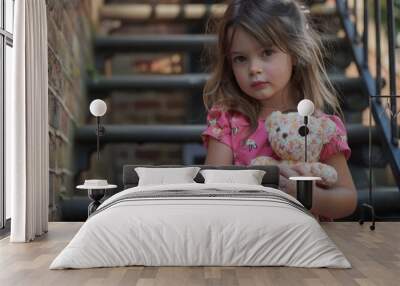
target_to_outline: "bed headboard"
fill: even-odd
[[[262,181],[262,185],[268,187],[278,188],[279,184],[279,168],[276,166],[238,166],[232,165],[226,166],[196,165],[189,165],[187,166],[179,165],[125,165],[123,167],[123,184],[125,189],[137,186],[139,178],[135,170],[133,170],[137,167],[165,167],[163,168],[172,167],[183,167],[196,166],[202,169],[211,169],[234,170],[257,169],[266,171]],[[203,183],[204,179],[200,173],[195,177],[195,181],[199,183]]]

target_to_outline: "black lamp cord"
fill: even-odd
[[[372,123],[371,100],[371,96],[369,99],[369,137],[368,141],[369,145],[368,155],[369,165],[369,193],[368,202],[371,207],[372,205],[372,165],[371,167],[372,161],[372,134],[371,127]]]
[[[305,163],[307,163],[307,135],[308,131],[307,133],[308,127],[307,129],[308,120],[308,116],[304,116],[304,122],[305,128],[304,127],[305,132],[304,133],[305,137],[304,135],[305,139]]]
[[[98,116],[96,117],[97,125],[97,133],[96,131],[97,139],[97,159],[99,162],[99,155],[100,149],[99,151],[100,143],[100,139],[99,141],[100,133],[100,117]]]
[[[362,211],[361,218],[359,222],[361,224],[365,223],[364,222],[364,209],[369,209],[371,213],[371,219],[372,223],[370,226],[370,230],[374,230],[375,228],[375,222],[376,218],[374,206],[372,204],[372,165],[371,167],[372,159],[372,147],[371,149],[372,141],[372,133],[371,129],[372,119],[371,102],[372,98],[370,96],[369,101],[369,143],[368,157],[369,165],[369,188],[368,199],[368,203],[363,203],[362,206]]]

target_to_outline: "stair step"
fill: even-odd
[[[336,6],[335,4],[325,3],[316,3],[318,4],[313,4],[310,9],[311,15],[314,17],[325,17],[323,18],[332,17],[337,17],[338,15],[337,11]]]
[[[398,187],[390,187],[374,186],[372,190],[372,200],[376,215],[380,217],[385,217],[390,220],[390,217],[400,217],[400,192]],[[362,189],[357,191],[358,199],[358,203],[356,211],[352,215],[342,220],[357,220],[363,217],[363,212],[365,212],[365,218],[370,218],[370,212],[364,210],[362,205],[369,202],[369,189]]]
[[[118,90],[135,90],[139,89],[158,90],[174,90],[178,89],[191,90],[201,90],[209,76],[207,73],[198,73],[196,74],[170,75],[145,75],[123,76],[118,76],[108,77],[100,76],[93,79],[89,79],[87,83],[88,88],[91,94],[96,94],[97,97],[104,97],[110,92]],[[335,88],[342,94],[355,93],[362,93],[362,82],[360,78],[348,78],[344,76],[335,74],[330,76],[330,79]]]
[[[351,52],[350,48],[351,48],[349,43],[346,37],[339,36],[335,35],[328,34],[326,35],[321,35],[321,37],[323,45],[333,51],[339,49],[348,49],[350,53]]]
[[[216,46],[217,42],[217,35],[186,34],[171,34],[169,35],[138,35],[116,36],[97,36],[94,41],[94,45],[96,53],[105,53],[109,56],[116,53],[164,52],[197,51],[201,51],[206,47]],[[351,51],[349,44],[346,38],[333,35],[322,35],[322,43],[328,50],[331,54],[337,52],[337,50],[346,50]]]
[[[160,90],[183,89],[188,90],[192,89],[197,90],[201,90],[209,76],[208,74],[187,74],[183,75],[145,75],[123,76],[104,77],[100,77],[88,81],[88,88],[92,93],[97,92],[103,93],[118,90],[132,90],[141,89]]]
[[[201,142],[201,134],[207,126],[202,124],[186,125],[169,125],[163,124],[149,125],[145,124],[141,125],[125,125],[105,125],[105,135],[101,137],[101,143],[114,143],[135,142],[142,143],[146,142],[171,143]],[[368,127],[358,124],[347,124],[348,140],[350,145],[368,144],[368,137],[369,131]],[[95,144],[96,140],[95,125],[86,125],[77,128],[75,135],[75,140],[79,143],[84,144],[88,143]],[[374,127],[372,130],[372,134],[374,142],[379,142],[378,133]]]
[[[355,166],[364,167],[369,167],[369,156],[368,133],[368,129],[363,132],[358,132],[352,133],[348,130],[349,137],[351,134],[352,140],[349,140],[350,146],[352,148],[352,152],[351,157],[349,163]],[[375,131],[373,143],[371,147],[371,167],[376,168],[385,168],[389,162],[381,143],[379,140],[377,130],[373,130]],[[362,135],[362,137],[357,137],[358,133]]]
[[[304,4],[308,5],[309,6],[315,4],[322,4],[326,2],[328,0],[303,0]]]
[[[350,78],[340,74],[331,74],[330,73],[329,78],[335,88],[339,94],[345,95],[352,94],[358,94],[363,92],[362,84],[362,80],[358,77]]]
[[[215,18],[221,18],[226,9],[226,4],[168,4],[110,4],[101,7],[99,13],[100,19],[106,19],[119,20],[137,23],[149,22],[154,23],[155,21],[160,22],[169,22],[203,20],[210,17]]]
[[[206,126],[204,125],[160,125],[105,125],[105,134],[101,138],[101,143],[113,142],[111,143],[134,142],[142,143],[146,142],[173,143],[199,142],[201,141],[200,134],[205,130]],[[97,138],[95,133],[96,127],[92,125],[87,125],[77,128],[75,135],[75,140],[79,143],[95,143]]]
[[[203,21],[209,18],[221,18],[225,11],[227,6],[226,4],[221,3],[219,4],[110,4],[102,6],[99,11],[99,15],[101,19],[116,20],[120,20],[126,22],[141,23],[145,22],[149,23],[160,22],[195,21]],[[336,16],[336,11],[335,6],[324,4],[318,4],[319,1],[308,1],[311,3],[318,3],[310,5],[310,11],[312,16]]]
[[[107,53],[107,55],[118,53],[163,52],[197,51],[202,51],[205,46],[212,46],[217,44],[217,37],[214,35],[199,35],[189,34],[175,35],[169,34],[171,35],[140,35],[118,36],[99,36],[94,40],[94,44],[96,53]]]

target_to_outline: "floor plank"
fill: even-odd
[[[141,266],[76,270],[64,270],[50,271],[48,267],[57,254],[63,249],[83,223],[55,222],[49,224],[49,233],[31,243],[10,243],[8,238],[0,240],[0,285],[5,286],[10,285],[64,285],[68,286],[83,285],[125,285],[148,286],[179,286],[183,285],[206,286],[226,285],[233,286],[296,285],[312,286],[317,285],[339,285],[384,286],[399,285],[397,278],[400,271],[400,222],[387,222],[377,223],[375,231],[370,231],[368,223],[362,226],[355,222],[322,223],[323,227],[330,237],[344,253],[352,265],[353,269],[316,269],[281,267],[145,267]]]

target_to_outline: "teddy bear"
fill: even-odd
[[[299,131],[300,127],[304,125],[304,118],[296,112],[283,113],[279,111],[275,111],[269,115],[265,122],[265,126],[267,130],[271,146],[276,155],[282,160],[278,161],[271,157],[267,156],[261,156],[257,157],[251,161],[251,165],[275,165],[286,164],[290,166],[299,165],[308,173],[321,178],[320,183],[328,187],[333,185],[337,180],[337,171],[331,166],[318,162],[321,151],[324,144],[328,143],[336,131],[336,126],[334,122],[326,117],[321,117],[309,116],[308,121],[307,148],[307,163],[305,163],[305,142],[304,137],[300,135]]]

